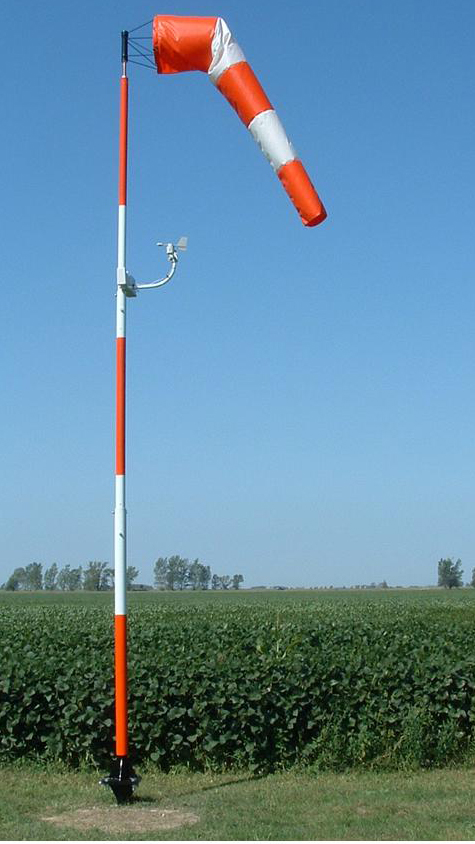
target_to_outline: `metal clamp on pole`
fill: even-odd
[[[124,267],[117,267],[117,284],[121,289],[127,297],[135,297],[136,295],[137,286],[133,277]]]
[[[125,76],[125,67],[128,60],[128,36],[129,34],[127,30],[123,30],[121,33],[121,58],[123,70]]]

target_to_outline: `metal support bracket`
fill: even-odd
[[[135,280],[133,276],[127,272],[125,268],[122,267],[117,269],[117,284],[123,291],[127,297],[136,297],[137,293],[137,286]]]
[[[181,237],[176,245],[172,243],[156,243],[160,247],[165,247],[166,254],[167,258],[171,265],[169,270],[166,276],[149,283],[137,283],[134,277],[123,267],[117,268],[117,284],[123,291],[127,297],[136,297],[138,290],[153,289],[163,286],[171,280],[175,273],[178,261],[178,254],[177,250],[186,251],[187,247],[187,237]]]

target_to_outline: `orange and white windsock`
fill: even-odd
[[[153,49],[158,72],[167,74],[195,70],[206,72],[211,81],[226,98],[249,130],[280,179],[283,186],[306,226],[314,226],[326,219],[326,211],[302,163],[299,159],[273,107],[239,46],[235,41],[225,21],[219,17],[189,17],[158,15],[153,19]]]

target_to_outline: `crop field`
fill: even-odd
[[[257,773],[296,767],[311,770],[342,770],[354,767],[388,768],[429,767],[464,761],[472,754],[475,719],[475,590],[419,590],[270,592],[130,593],[129,642],[131,758],[166,771],[179,764],[198,771],[244,769]],[[5,760],[25,758],[105,765],[113,752],[113,613],[111,593],[0,593],[0,756]]]

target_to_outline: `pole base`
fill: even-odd
[[[134,771],[127,757],[118,757],[112,766],[110,775],[99,780],[99,785],[109,786],[113,792],[118,804],[120,805],[126,803],[131,802],[135,788],[139,783],[141,779]]]

